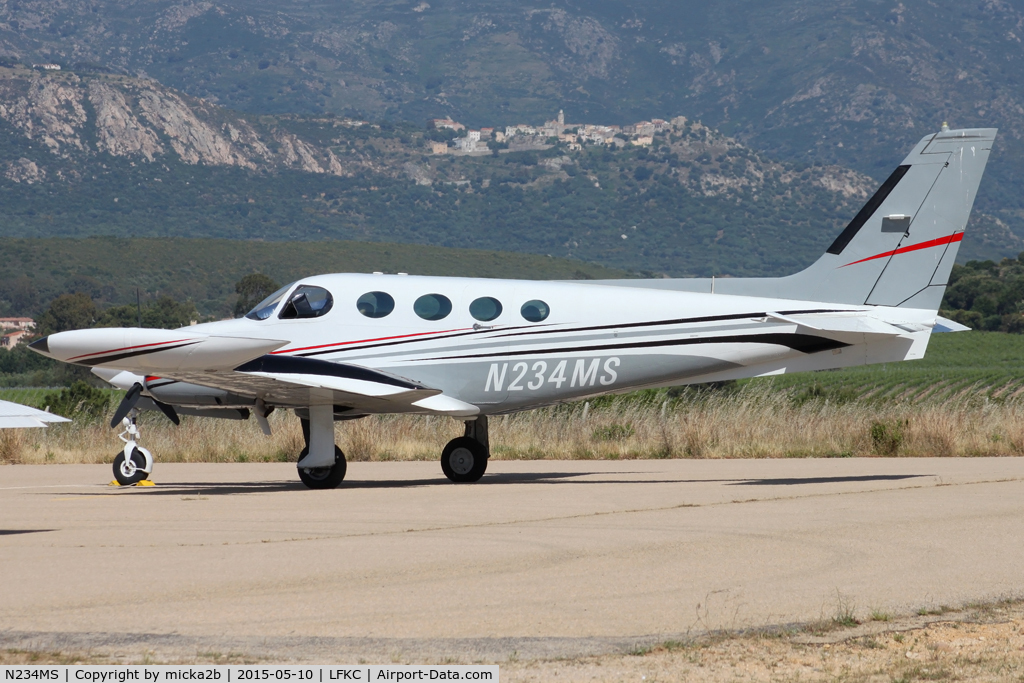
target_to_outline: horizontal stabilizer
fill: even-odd
[[[867,316],[859,311],[849,315],[838,315],[834,314],[826,315],[817,314],[807,315],[784,315],[777,313],[769,313],[761,320],[765,322],[781,322],[796,325],[804,328],[804,332],[815,333],[832,338],[839,339],[841,335],[865,335],[893,337],[907,334],[914,331],[919,331],[896,326]]]
[[[951,320],[937,315],[935,325],[933,328],[933,332],[937,333],[942,332],[955,332],[970,331],[972,328]]]

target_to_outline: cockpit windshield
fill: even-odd
[[[270,295],[258,304],[244,316],[246,318],[256,320],[264,320],[270,317],[282,299],[285,293],[291,288],[294,282],[281,288]]]

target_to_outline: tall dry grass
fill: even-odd
[[[964,395],[955,401],[878,403],[811,401],[797,405],[787,393],[750,387],[736,393],[707,393],[675,401],[622,399],[593,405],[575,404],[491,418],[491,452],[496,459],[763,458],[771,457],[940,456],[1024,455],[1024,401],[992,402]],[[140,425],[144,444],[162,462],[249,462],[294,461],[303,444],[298,419],[282,410],[270,416],[274,436],[263,436],[254,421],[240,422],[185,417],[177,428],[159,414],[146,414]],[[444,417],[375,416],[336,424],[336,440],[351,461],[435,460],[446,442],[461,433],[462,424]],[[113,429],[96,422],[89,424],[54,425],[44,430],[0,430],[0,463],[110,463],[120,450]]]

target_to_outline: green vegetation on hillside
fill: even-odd
[[[962,266],[954,266],[950,279],[950,286],[946,291],[942,306],[943,314],[973,329],[1019,333],[1024,333],[1024,266],[1024,252],[1016,259],[1004,259],[998,263],[991,261],[971,261]]]

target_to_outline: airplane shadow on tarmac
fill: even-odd
[[[810,484],[843,483],[881,481],[896,481],[914,478],[936,476],[927,474],[900,474],[896,475],[867,475],[824,477],[757,479],[734,481],[728,485],[789,485]]]
[[[704,483],[737,486],[788,486],[792,485],[892,481],[934,476],[929,474],[899,474],[765,479],[653,479],[628,480],[616,479],[581,480],[577,478],[603,474],[595,472],[551,472],[547,473],[498,473],[487,475],[472,486],[524,484],[568,485],[647,484],[683,484]],[[137,489],[131,488],[111,491],[110,495],[122,495],[132,490],[145,495],[168,496],[212,496],[299,491],[308,491],[300,481],[265,481],[261,482],[178,482]],[[346,480],[335,490],[356,489],[396,489],[456,485],[441,476],[435,478],[406,480]],[[80,496],[80,492],[59,495]],[[617,474],[642,474],[625,472]]]
[[[224,495],[296,491],[308,491],[300,481],[265,481],[261,482],[177,482],[138,489],[132,488],[123,489],[124,493],[133,490],[145,495],[173,495],[177,496],[198,495]],[[346,480],[335,490],[356,489],[396,489],[432,486],[456,486],[442,475],[436,478],[403,480]],[[471,486],[483,486],[497,484],[556,483],[556,480],[587,476],[593,473],[524,473],[520,474],[498,474],[488,475]],[[623,483],[640,483],[620,480],[603,480],[587,482],[572,482],[594,484]],[[654,482],[647,480],[642,483],[676,483],[676,480]],[[73,496],[82,494],[70,493],[62,495]]]

